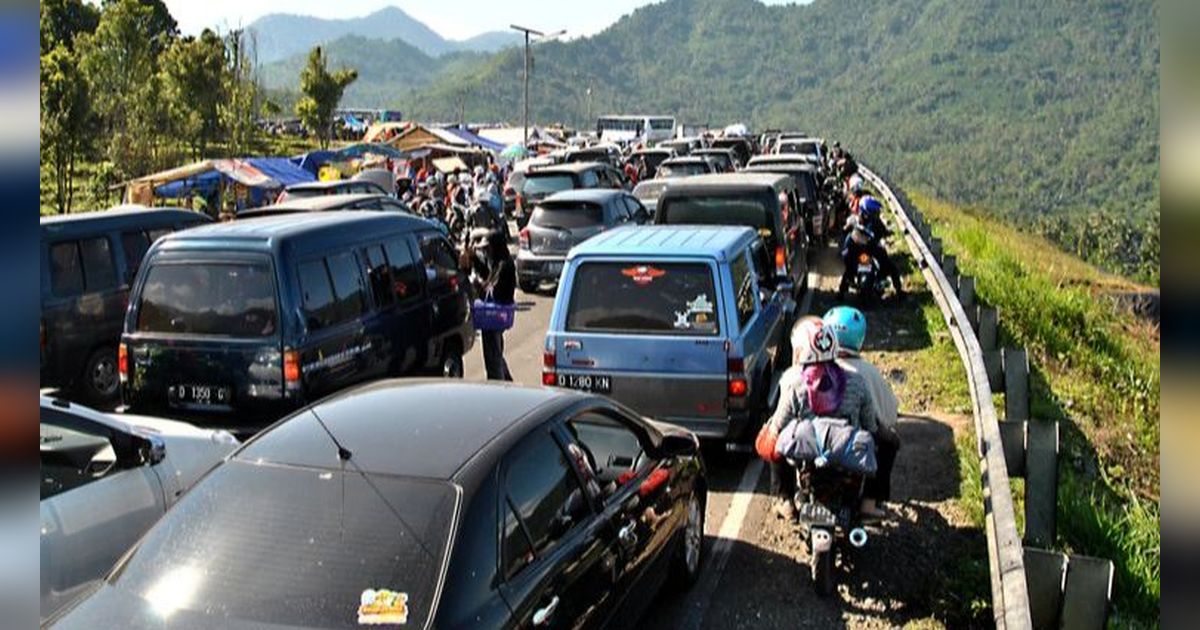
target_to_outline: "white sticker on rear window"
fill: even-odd
[[[694,299],[686,303],[687,308],[683,311],[673,311],[675,316],[674,328],[678,330],[688,330],[711,331],[715,330],[716,322],[712,316],[714,312],[714,306],[707,295],[701,294]]]
[[[407,623],[408,611],[407,601],[408,597],[407,593],[393,591],[385,589],[367,589],[362,592],[358,612],[358,624],[363,625],[401,625]]]

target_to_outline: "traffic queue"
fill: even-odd
[[[42,222],[42,387],[41,456],[43,537],[42,616],[49,627],[346,627],[401,624],[424,627],[630,627],[664,585],[689,586],[701,569],[707,482],[700,441],[760,445],[760,454],[774,462],[782,425],[767,423],[788,390],[780,385],[796,356],[829,356],[828,337],[796,325],[814,250],[840,235],[848,248],[877,223],[856,211],[862,189],[849,153],[804,134],[770,133],[757,136],[727,133],[620,145],[587,141],[508,167],[504,196],[479,194],[463,225],[454,225],[454,201],[430,207],[438,182],[415,182],[407,194],[331,190],[318,198],[291,200],[216,224],[187,211],[128,207]],[[518,315],[510,298],[498,299],[496,271],[507,264],[522,292],[533,294],[553,284],[556,296],[543,347],[541,387],[462,382],[465,356],[481,335],[486,359],[503,358],[503,333]],[[811,546],[829,551],[830,517],[809,493]],[[137,492],[164,498],[152,508],[114,498]],[[131,516],[102,519],[88,512],[99,501]],[[867,261],[868,277],[854,288],[877,288],[878,263]],[[857,510],[838,528],[859,532]],[[478,212],[495,213],[497,222],[475,222]],[[493,378],[512,380],[501,360]]]

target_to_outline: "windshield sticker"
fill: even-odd
[[[707,295],[700,294],[692,301],[687,304],[689,311],[693,313],[702,313],[711,314],[715,310]]]
[[[625,276],[631,278],[636,285],[644,287],[648,285],[656,279],[665,275],[668,273],[664,270],[644,265],[624,269],[620,272]]]
[[[399,625],[407,623],[408,611],[407,601],[408,597],[407,593],[387,590],[366,589],[362,592],[358,612],[358,624],[363,625]]]
[[[712,316],[714,312],[714,307],[707,295],[700,294],[692,301],[686,303],[687,309],[683,311],[673,311],[675,316],[674,328],[678,330],[695,330],[709,332],[715,330],[716,323]]]

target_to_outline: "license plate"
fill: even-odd
[[[589,374],[580,375],[570,374],[557,374],[557,386],[572,389],[596,393],[604,393],[606,394],[611,392],[611,376],[607,375]]]
[[[172,387],[171,400],[177,404],[189,406],[228,406],[231,401],[231,392],[229,387],[207,385],[180,384]]]
[[[857,269],[859,273],[868,273],[872,271],[872,265],[858,265]]]
[[[544,269],[546,274],[560,274],[563,268],[563,262],[553,262],[546,264]]]

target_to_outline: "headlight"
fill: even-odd
[[[240,444],[236,437],[231,433],[225,430],[213,430],[210,437],[213,443],[220,445],[236,446]]]

